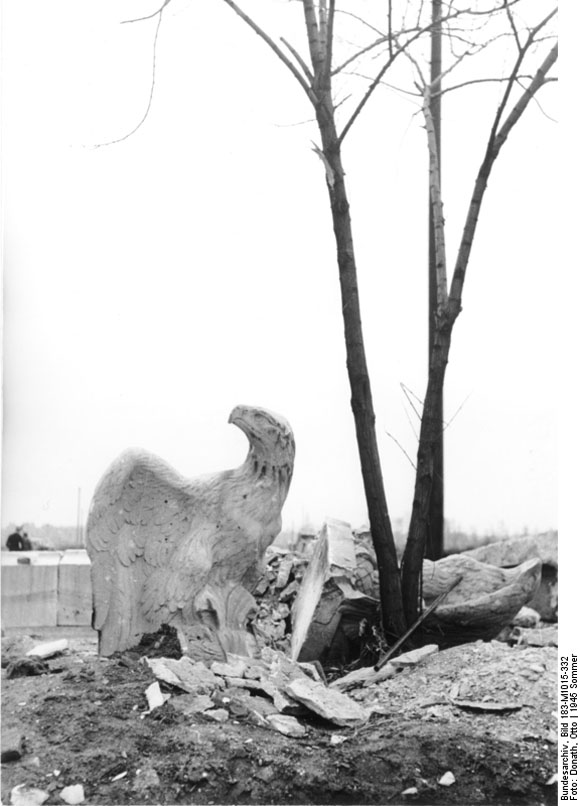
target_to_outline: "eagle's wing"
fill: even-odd
[[[99,651],[105,656],[134,645],[145,632],[153,632],[189,603],[204,584],[211,568],[210,534],[216,530],[211,500],[204,500],[203,488],[188,481],[157,457],[142,451],[129,450],[116,460],[98,485],[93,498],[87,526],[87,548],[92,562],[93,602],[93,627],[99,631]]]

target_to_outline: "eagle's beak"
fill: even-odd
[[[234,424],[238,424],[242,421],[244,421],[244,415],[246,412],[246,406],[237,405],[232,411],[229,416],[228,423]]]

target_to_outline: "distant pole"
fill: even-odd
[[[441,389],[438,405],[437,417],[441,424],[440,439],[435,449],[433,468],[433,480],[429,511],[429,534],[426,547],[426,557],[435,561],[443,556],[444,540],[444,455],[443,432],[443,389]],[[442,46],[441,11],[442,0],[432,0],[431,59],[430,79],[431,83],[431,112],[435,133],[439,166],[439,176],[442,177],[441,154],[441,93]],[[435,335],[435,316],[437,308],[437,295],[435,241],[434,226],[431,199],[429,195],[429,264],[428,268],[429,278],[428,325],[429,335],[428,345],[429,355],[429,369]]]
[[[77,544],[82,547],[83,541],[82,527],[81,514],[81,489],[79,486],[77,493]]]

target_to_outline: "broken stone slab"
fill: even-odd
[[[271,679],[264,675],[260,682],[260,687],[271,699],[277,711],[284,714],[294,714],[301,711],[296,701],[289,697],[279,688],[277,684],[272,682]]]
[[[524,706],[520,703],[509,701],[502,702],[496,701],[483,701],[450,699],[450,702],[455,706],[463,709],[487,712],[498,712],[498,713],[517,710],[521,709]]]
[[[428,657],[439,652],[439,646],[436,644],[428,644],[417,649],[406,652],[390,660],[389,663],[396,667],[409,667],[416,666]]]
[[[292,624],[291,659],[305,661],[312,660],[345,662],[360,649],[360,623],[364,620],[371,623],[376,620],[378,612],[378,601],[356,590],[352,583],[357,565],[354,538],[350,525],[344,522],[328,519],[324,524],[303,578],[299,592],[292,606]]]
[[[147,663],[157,678],[172,685],[177,686],[185,691],[195,694],[210,694],[218,688],[223,688],[225,684],[222,678],[218,677],[200,661],[196,662],[185,656],[178,660],[166,658],[146,658]]]
[[[224,680],[227,686],[249,690],[263,690],[261,681],[256,679],[237,677],[228,677]]]
[[[206,711],[215,707],[215,704],[211,697],[207,694],[193,695],[195,694],[185,694],[172,699],[172,704],[175,709],[188,716]]]
[[[388,662],[376,673],[373,666],[365,667],[353,671],[342,677],[335,680],[329,684],[329,688],[344,692],[362,686],[366,687],[383,682],[383,681],[392,677],[396,674],[396,669],[392,663]]]
[[[363,686],[368,687],[382,682],[394,676],[400,669],[416,666],[428,657],[438,652],[440,648],[435,644],[430,644],[402,654],[390,660],[377,671],[372,667],[363,667],[333,681],[329,687],[342,691],[346,691]]]
[[[539,558],[531,559],[514,568],[502,568],[482,563],[468,556],[460,555],[451,555],[435,562],[425,560],[423,564],[423,594],[427,604],[449,588],[456,579],[461,580],[423,624],[423,633],[443,648],[476,640],[490,640],[500,633],[520,609],[532,599],[540,584],[541,564]]]
[[[295,717],[279,714],[273,714],[266,717],[267,723],[273,728],[284,735],[294,738],[302,738],[306,733],[306,729]]]
[[[558,609],[558,532],[550,531],[542,534],[498,541],[462,553],[483,562],[502,567],[512,567],[532,558],[538,557],[542,563],[541,582],[536,593],[529,603],[531,607],[538,611],[544,621],[552,622],[557,621]]]
[[[243,677],[248,665],[247,659],[230,655],[227,662],[221,662],[217,661],[211,664],[210,669],[214,674],[224,677],[232,677],[239,678]]]
[[[38,657],[44,659],[52,657],[55,655],[65,651],[68,647],[68,639],[60,639],[51,642],[47,642],[39,645],[37,645],[26,652],[26,657]]]
[[[558,631],[556,626],[548,627],[532,629],[518,628],[519,632],[517,641],[519,645],[528,646],[543,647],[558,646]]]
[[[557,532],[551,531],[542,534],[498,541],[463,552],[462,555],[469,556],[482,562],[502,567],[513,567],[529,559],[537,557],[545,564],[558,568],[558,537]]]
[[[365,723],[369,717],[369,712],[362,706],[339,691],[328,688],[307,678],[296,678],[288,683],[285,689],[285,693],[305,706],[318,715],[334,724],[344,727],[354,727]]]

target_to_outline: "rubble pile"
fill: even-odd
[[[244,718],[252,724],[273,729],[288,736],[299,737],[306,733],[306,729],[295,717],[320,718],[336,726],[353,727],[366,723],[371,712],[337,689],[329,687],[315,664],[293,662],[284,653],[265,647],[257,658],[228,654],[225,662],[215,661],[209,667],[184,655],[180,660],[164,658],[142,659],[152,672],[162,686],[160,697],[154,701],[148,697],[149,707],[144,716],[170,699],[173,707],[189,715],[197,713],[215,721]]]
[[[291,609],[300,587],[304,574],[310,560],[306,554],[270,546],[265,553],[265,566],[262,574],[254,587],[253,594],[259,608],[251,623],[251,627],[259,647],[270,647],[289,654],[292,630]]]

